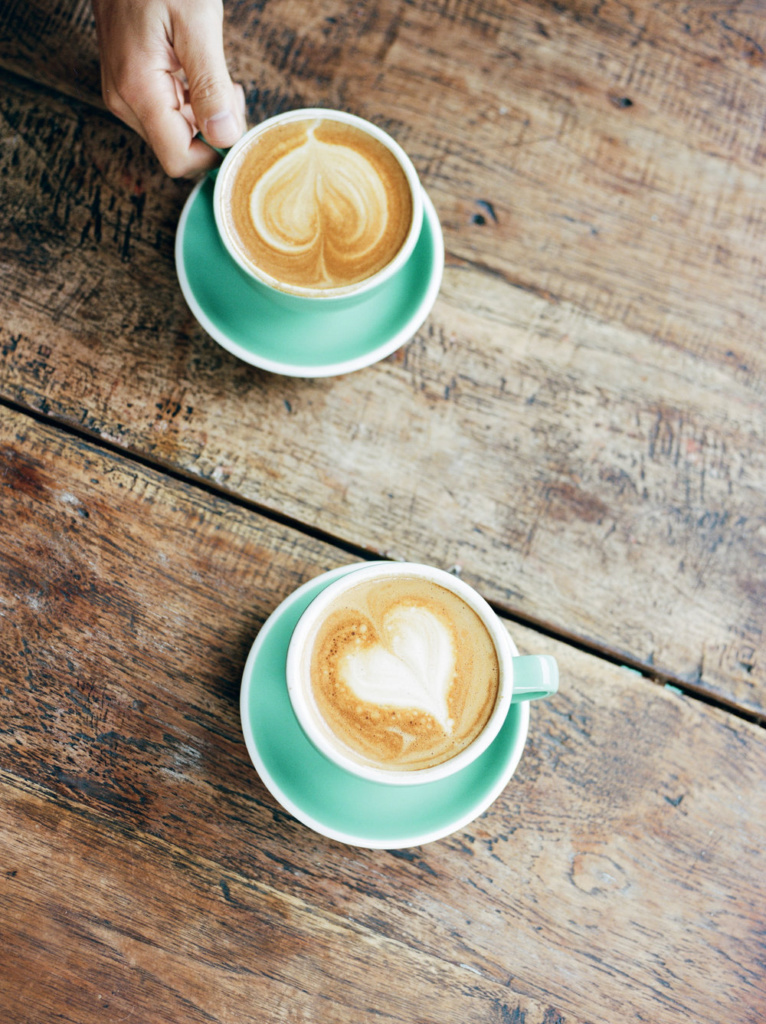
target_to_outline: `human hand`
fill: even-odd
[[[216,165],[219,159],[215,152],[195,135],[199,130],[214,147],[230,148],[245,131],[245,99],[242,87],[231,81],[224,56],[222,32],[223,14],[222,0],[92,0],[99,42],[103,96],[108,109],[141,135],[151,146],[167,174],[173,177],[194,176]]]

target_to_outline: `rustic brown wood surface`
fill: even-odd
[[[314,4],[284,2],[227,5],[227,46],[233,70],[247,87],[251,121],[289,106],[319,102],[348,107],[387,125],[411,152],[444,225],[448,267],[437,307],[414,341],[384,363],[341,379],[307,382],[276,378],[239,363],[210,341],[187,310],[174,279],[173,231],[189,186],[165,181],[151,156],[131,133],[98,109],[97,57],[85,5],[10,2],[0,16],[4,77],[0,163],[3,185],[0,395],[191,474],[361,549],[462,567],[465,577],[515,616],[760,715],[764,713],[763,609],[766,598],[766,419],[763,280],[766,221],[763,156],[766,21],[756,5],[610,4]],[[14,71],[80,97],[86,106],[13,77]]]
[[[294,380],[265,373],[232,358],[199,328],[181,296],[172,260],[176,224],[192,184],[167,180],[143,142],[103,110],[93,20],[85,0],[7,0],[0,8],[0,1012],[2,1024],[66,1022],[389,1024],[761,1024],[766,1018],[766,744],[766,348],[766,20],[762,4],[473,0],[232,0],[225,5],[227,57],[246,90],[250,123],[289,107],[330,104],[381,122],[410,152],[444,226],[447,271],[435,308],[415,338],[383,363],[337,379]],[[250,763],[238,718],[239,683],[249,647],[271,611],[301,583],[338,564],[384,554],[455,568],[496,605],[521,650],[556,654],[563,690],[533,707],[527,749],[513,778],[489,811],[451,837],[410,850],[370,851],[323,839],[281,808]]]
[[[7,410],[0,421],[0,614],[3,729],[0,733],[0,930],[3,936],[3,1021],[171,1021],[452,1022],[739,1021],[757,1023],[764,1015],[762,909],[766,900],[762,855],[766,834],[766,757],[762,729],[526,628],[512,629],[520,649],[555,652],[565,681],[561,694],[535,708],[523,763],[498,801],[475,823],[449,839],[407,852],[366,851],[323,840],[282,811],[250,765],[239,727],[237,695],[244,657],[263,620],[298,583],[348,559],[344,552],[202,490]]]

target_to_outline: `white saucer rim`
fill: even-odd
[[[372,839],[333,828],[306,812],[287,795],[276,781],[261,756],[249,723],[248,706],[254,664],[274,622],[294,603],[315,587],[320,580],[326,579],[328,584],[357,566],[343,565],[319,575],[303,584],[284,599],[265,620],[251,647],[243,670],[239,703],[241,726],[249,756],[263,784],[285,809],[304,825],[321,835],[344,844],[364,849],[403,849],[416,847],[451,836],[475,820],[495,802],[515,773],[526,745],[530,716],[529,701],[523,701],[512,706],[521,714],[519,736],[511,757],[491,789],[469,811],[440,828],[393,840]],[[440,783],[425,783],[421,786],[407,787],[411,791]],[[509,641],[513,654],[519,654],[515,644],[509,634]],[[380,784],[368,783],[372,788]]]
[[[421,301],[406,323],[389,339],[360,356],[328,364],[302,365],[271,359],[252,352],[231,339],[208,317],[197,300],[188,277],[183,256],[183,244],[188,218],[197,196],[208,180],[203,178],[194,186],[185,203],[177,226],[174,250],[176,272],[184,299],[196,320],[209,336],[231,354],[249,364],[272,373],[295,378],[314,378],[338,376],[364,368],[387,357],[412,338],[422,325],[433,308],[442,282],[445,260],[443,234],[439,219],[432,201],[423,187],[424,220],[428,221],[434,242],[434,257],[428,286]],[[405,273],[408,263],[398,272]]]

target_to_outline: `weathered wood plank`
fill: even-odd
[[[401,940],[329,912],[320,912],[283,891],[277,880],[241,875],[149,836],[114,829],[91,815],[17,788],[14,779],[0,774],[3,795],[4,863],[13,866],[0,881],[5,965],[2,1004],[5,1022],[54,1020],[82,1024],[110,1020],[221,1022],[355,1024],[372,1016],[396,1024],[437,1024],[454,1019],[476,1024],[515,1018],[533,1024],[546,1024],[556,1012],[441,957],[420,952]],[[556,1016],[563,1023],[578,1018]]]
[[[361,8],[352,0],[322,0],[307,13],[302,0],[238,1],[226,5],[225,45],[233,74],[245,84],[253,122],[288,106],[317,103],[348,107],[389,125],[412,153],[449,229],[448,248],[451,258],[502,274],[513,284],[583,308],[601,318],[658,336],[658,340],[735,366],[749,365],[748,343],[760,340],[763,322],[762,295],[752,284],[763,277],[764,261],[755,239],[763,236],[763,97],[766,84],[766,26],[757,7],[710,4],[690,10],[687,4],[639,0],[620,5],[565,2],[415,4],[378,0]],[[82,0],[12,0],[0,15],[0,65],[99,104],[98,54],[88,4]],[[492,203],[491,216],[476,201]]]
[[[188,187],[163,178],[136,137],[105,116],[10,79],[2,96],[0,171],[5,197],[0,236],[4,288],[0,329],[0,393],[360,546],[448,566],[456,564],[489,597],[521,615],[764,713],[764,663],[766,420],[764,353],[742,336],[747,361],[673,344],[515,287],[508,279],[453,259],[434,312],[414,342],[384,364],[345,378],[315,382],[274,378],[233,360],[204,335],[185,307],[172,270],[173,233]],[[755,188],[755,173],[729,166],[729,216],[734,218],[742,191]],[[721,299],[731,280],[712,274],[706,282]],[[447,245],[458,245],[461,231],[447,223]],[[692,238],[677,253],[682,262]]]
[[[460,834],[414,851],[361,851],[321,839],[281,811],[250,766],[238,725],[237,690],[247,648],[267,614],[301,581],[349,558],[342,552],[209,494],[6,410],[0,419],[0,653],[0,846],[3,862],[0,930],[13,952],[4,995],[11,1021],[21,1021],[32,978],[43,1003],[81,1024],[98,1018],[100,1001],[110,1000],[114,1016],[138,1006],[145,1021],[175,1019],[185,1006],[189,1019],[244,1019],[262,1007],[261,1019],[356,1022],[362,1013],[404,1022],[606,1020],[757,1024],[766,1009],[762,987],[766,752],[762,730],[527,629],[513,629],[521,650],[550,650],[559,658],[564,686],[555,699],[534,708],[528,745],[516,776],[492,808]],[[389,998],[390,980],[401,977],[405,989]]]
[[[99,58],[94,22],[90,0],[66,0],[54,3],[37,0],[7,0],[0,10],[0,66],[88,102],[101,105]]]

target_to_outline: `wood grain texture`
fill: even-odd
[[[276,381],[235,365],[208,342],[185,311],[173,277],[169,251],[184,189],[162,179],[140,142],[112,121],[10,82],[4,102],[3,166],[10,198],[4,236],[3,394],[106,435],[363,547],[462,567],[484,592],[516,612],[763,714],[764,500],[766,417],[764,354],[763,20],[752,6],[637,4],[351,4],[336,0],[312,6],[285,1],[227,6],[227,48],[234,72],[247,86],[252,120],[302,102],[347,106],[386,124],[412,153],[444,223],[449,264],[440,302],[417,340],[387,364],[345,381],[317,384]],[[10,67],[96,101],[92,29],[81,5],[10,4],[2,22]],[[66,75],[85,55],[91,72]]]
[[[474,1024],[514,1019],[534,1024],[573,1020],[442,958],[414,950],[398,937],[389,937],[330,912],[325,914],[282,891],[277,880],[243,875],[149,836],[117,831],[81,809],[6,785],[4,822],[13,830],[3,855],[19,866],[2,880],[4,936],[13,967],[2,1000],[8,1022],[54,1019],[79,1024],[108,1020],[215,1022],[298,1022],[302,1024],[351,1024],[374,1016],[389,1022],[428,1024],[459,1019]],[[16,980],[39,977],[41,969],[46,973],[32,994]],[[392,988],[391,977],[402,983]]]
[[[0,794],[0,925],[4,948],[3,1019],[11,1024],[56,1019],[84,1024],[103,1019],[305,1022],[352,1024],[374,1017],[401,1023],[643,1021],[757,1024],[764,1017],[763,854],[766,824],[766,754],[760,729],[532,631],[513,628],[521,651],[550,650],[561,663],[562,691],[533,710],[529,741],[517,774],[492,808],[457,836],[410,851],[364,851],[323,840],[280,809],[250,766],[238,722],[237,691],[247,649],[266,616],[297,584],[349,556],[246,509],[25,417],[4,411],[0,420]]]
[[[455,565],[490,598],[514,612],[760,712],[764,711],[763,614],[765,595],[766,419],[760,351],[745,370],[541,296],[467,262],[451,261],[436,309],[414,341],[383,364],[335,381],[294,381],[263,374],[229,357],[193,322],[175,281],[171,252],[175,225],[189,187],[163,178],[137,137],[105,116],[9,78],[2,99],[2,322],[0,326],[0,390],[8,397],[367,549],[444,565]],[[447,225],[448,248],[461,236]]]
[[[67,0],[55,3],[38,0],[6,0],[0,9],[0,66],[65,93],[101,106],[99,56],[90,0]]]

